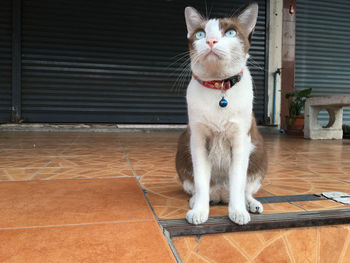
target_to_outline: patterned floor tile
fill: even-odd
[[[117,207],[126,207],[123,203],[109,208],[102,205],[107,200],[116,199],[109,186],[86,194],[90,191],[83,191],[81,198],[76,198],[81,186],[75,185],[73,180],[56,180],[60,179],[74,179],[116,177],[133,177],[137,175],[157,215],[160,219],[184,218],[188,208],[188,196],[183,190],[175,169],[175,157],[179,132],[66,133],[30,132],[0,132],[0,187],[7,186],[0,192],[2,203],[2,226],[36,225],[44,220],[45,224],[73,222],[79,223],[105,219],[109,220],[111,213],[115,216],[120,212]],[[233,257],[239,262],[350,262],[350,226],[324,227],[222,234],[197,237],[174,238],[174,242],[183,262],[232,262]],[[301,138],[272,134],[264,136],[269,160],[269,169],[258,196],[310,194],[328,191],[350,192],[350,140],[311,141]],[[348,207],[331,201],[313,201],[288,203],[264,204],[264,213],[277,213],[307,210],[336,209]],[[48,180],[43,182],[29,182],[38,184],[53,181],[53,185],[69,182],[67,188],[55,187],[34,188],[28,198],[22,194],[23,188],[9,187],[17,182],[10,182],[27,180]],[[213,206],[210,210],[210,216],[227,215],[227,206]],[[136,203],[132,194],[126,194],[127,198]],[[42,210],[40,206],[52,208]],[[123,198],[118,201],[128,203]],[[79,203],[69,204],[72,200]],[[122,187],[120,193],[127,190]],[[45,237],[50,234],[43,231]],[[90,180],[75,180],[83,182]],[[13,189],[8,193],[7,188]],[[40,233],[37,237],[42,240]],[[125,218],[132,218],[131,214]]]
[[[209,235],[198,237],[191,236],[173,238],[173,242],[180,256],[184,263],[189,262],[194,255],[205,260],[204,262],[250,262],[254,263],[263,262],[269,262],[273,263],[280,262],[293,262],[297,263],[314,262],[320,262],[337,263],[348,262],[347,254],[350,248],[350,227],[346,225],[341,225],[337,226],[331,226],[307,228],[301,228],[282,230],[272,230],[249,232],[241,232]],[[237,259],[237,261],[232,260]]]
[[[38,168],[0,168],[0,181],[18,181],[29,180],[39,172],[41,168],[37,167]]]
[[[324,200],[320,201],[312,201],[306,202],[308,201],[300,202],[293,202],[291,203],[307,211],[318,210],[324,210],[337,209],[341,209],[350,208],[350,205],[345,205],[341,203],[336,202],[331,200]]]

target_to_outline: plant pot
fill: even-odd
[[[304,134],[304,115],[299,115],[295,117],[295,122],[294,120],[293,124],[290,124],[290,119],[291,118],[287,117],[288,124],[286,133],[289,135],[299,136],[303,136]]]

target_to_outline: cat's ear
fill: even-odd
[[[195,29],[198,28],[198,27],[204,19],[202,16],[195,8],[191,7],[186,7],[185,10],[185,17],[188,34],[187,33],[187,38],[191,38],[190,37],[194,32]]]
[[[239,22],[243,27],[244,30],[247,35],[251,35],[255,27],[257,21],[258,13],[258,5],[257,3],[253,3],[251,4],[250,4],[241,10],[237,17],[237,18]]]

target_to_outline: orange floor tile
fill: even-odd
[[[0,132],[0,258],[0,262],[136,262],[172,262],[176,261],[140,187],[140,183],[157,217],[163,219],[183,218],[188,210],[188,195],[184,193],[175,170],[175,156],[179,132],[95,133],[61,132]],[[183,262],[350,262],[350,226],[334,226],[237,233],[174,238],[173,242]],[[341,191],[350,193],[350,140],[315,141],[275,134],[265,136],[269,160],[269,171],[257,196],[310,194],[331,191]],[[343,208],[350,207],[331,201],[311,201],[286,203],[264,204],[264,213],[275,213]],[[211,216],[227,215],[227,206],[213,206],[210,211]]]
[[[153,215],[135,178],[120,178],[118,179],[90,180],[61,180],[41,181],[19,182],[4,182],[0,184],[0,205],[1,209],[0,224],[0,229],[5,228],[26,227],[56,225],[65,225],[69,224],[111,222],[137,220],[153,220]]]
[[[178,237],[173,239],[174,244],[181,257],[183,263],[192,262],[218,262],[223,263],[240,262],[262,262],[271,263],[294,262],[298,263],[313,262],[336,263],[342,263],[349,262],[350,240],[350,227],[347,225],[331,226],[307,228],[301,228],[285,230],[271,230],[251,232],[232,233],[228,233],[216,235],[207,235],[200,237]]]
[[[157,223],[153,221],[143,221],[137,222],[106,224],[80,225],[74,226],[52,227],[10,230],[4,230],[0,231],[0,262],[12,263],[22,263],[26,262],[37,263],[57,262],[72,263],[120,262],[124,263],[137,262],[176,262],[170,249],[163,239],[162,234]]]

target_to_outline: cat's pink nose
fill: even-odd
[[[206,42],[210,47],[211,49],[214,45],[215,44],[219,41],[216,39],[207,39]]]

